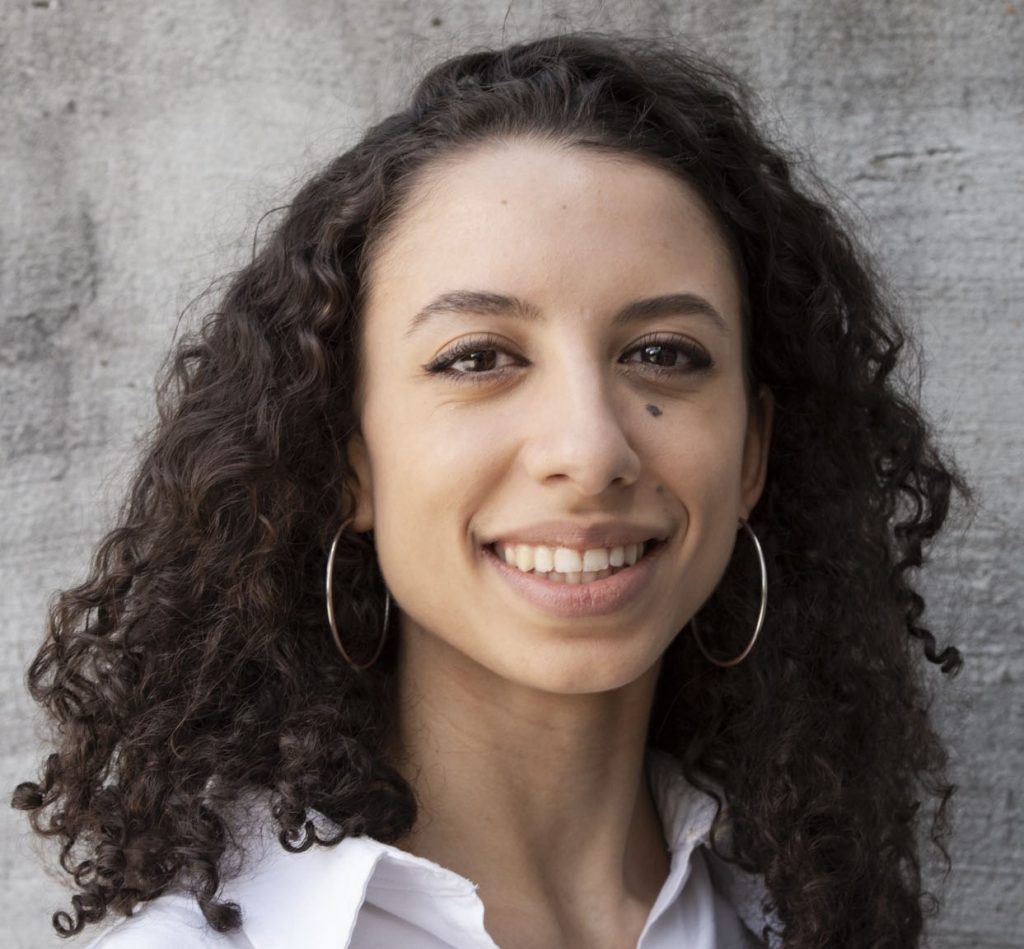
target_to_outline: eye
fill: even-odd
[[[515,361],[502,366],[497,365],[501,356],[510,356],[509,351],[492,338],[485,337],[460,341],[422,368],[429,373],[444,375],[458,383],[469,382],[478,382],[501,376],[516,365]]]
[[[690,340],[674,337],[649,336],[642,339],[624,354],[622,361],[631,365],[639,365],[657,375],[677,376],[708,370],[714,362],[704,348]],[[627,358],[639,353],[639,360],[631,360]]]
[[[526,362],[522,358],[513,356],[504,342],[490,337],[463,339],[422,367],[428,373],[441,375],[458,384],[487,382],[500,378]],[[626,352],[620,361],[629,365],[640,366],[643,372],[666,377],[678,377],[704,371],[713,366],[713,361],[703,347],[688,339],[652,335],[643,338]],[[629,360],[635,354],[639,354],[639,360]]]

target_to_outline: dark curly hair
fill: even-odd
[[[430,164],[477,143],[527,136],[639,158],[676,174],[703,195],[731,249],[741,278],[749,386],[765,383],[775,395],[775,421],[764,491],[750,518],[769,562],[770,600],[764,630],[750,659],[730,669],[712,666],[685,633],[666,652],[651,717],[649,743],[677,757],[692,784],[719,783],[734,824],[732,861],[763,875],[789,949],[916,946],[939,901],[922,888],[917,832],[923,798],[934,797],[929,834],[949,868],[947,750],[931,724],[923,658],[954,675],[962,664],[957,648],[937,649],[914,577],[956,494],[970,503],[970,486],[937,446],[919,403],[920,383],[901,379],[908,337],[873,265],[806,160],[772,143],[754,123],[757,101],[744,81],[673,40],[578,31],[449,58],[421,78],[406,109],[384,119],[304,185],[199,327],[181,336],[156,386],[159,411],[117,521],[97,547],[88,579],[54,597],[45,640],[27,673],[30,691],[55,723],[55,746],[36,781],[19,784],[13,799],[39,834],[59,840],[60,862],[79,890],[52,923],[63,936],[178,887],[193,893],[211,927],[224,933],[240,925],[240,908],[217,898],[235,836],[228,814],[248,789],[269,793],[282,847],[298,850],[364,833],[389,843],[407,834],[418,816],[413,791],[385,757],[385,741],[394,697],[395,637],[372,669],[357,673],[337,655],[324,620],[323,574],[331,535],[354,508],[345,443],[358,426],[354,404],[367,269]],[[338,550],[336,605],[352,651],[369,656],[380,633],[385,589],[371,536],[346,534]],[[759,593],[738,556],[701,612],[702,639],[735,656],[748,640]],[[326,839],[306,817],[313,807],[340,826],[340,836]]]

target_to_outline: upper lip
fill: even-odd
[[[485,544],[498,543],[519,543],[537,546],[563,547],[583,550],[604,547],[622,546],[650,540],[664,540],[669,532],[664,528],[656,525],[618,521],[604,521],[587,524],[564,520],[550,520],[495,533]]]

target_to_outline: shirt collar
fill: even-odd
[[[647,753],[648,772],[652,794],[661,816],[666,840],[673,851],[669,881],[673,885],[661,893],[666,908],[677,897],[688,877],[691,852],[700,845],[705,848],[702,853],[715,886],[760,944],[762,928],[769,922],[779,934],[782,930],[781,921],[774,910],[766,914],[763,908],[770,896],[762,875],[750,873],[721,857],[711,848],[710,833],[717,807],[715,793],[722,802],[723,815],[715,838],[719,848],[726,856],[731,855],[733,840],[733,825],[724,790],[718,782],[703,774],[701,778],[713,793],[706,793],[686,780],[678,759],[658,749],[648,748]],[[781,946],[780,936],[772,936],[768,949]],[[653,910],[659,911],[657,902]]]
[[[332,848],[315,845],[298,854],[284,850],[274,832],[275,822],[266,819],[254,821],[243,870],[225,883],[222,898],[240,904],[245,932],[255,949],[269,949],[283,945],[301,945],[310,949],[336,949],[347,945],[370,887],[401,885],[443,895],[458,902],[477,903],[475,883],[435,863],[366,836],[346,838]],[[661,750],[647,749],[646,762],[649,784],[671,854],[670,874],[651,913],[651,923],[674,902],[688,878],[691,853],[696,847],[709,844],[710,829],[716,810],[715,798],[687,782],[676,759]],[[716,858],[709,846],[705,853],[714,880],[749,929],[759,936],[764,921],[760,903],[767,894],[760,877],[747,874],[738,867]],[[308,815],[323,832],[332,833],[336,827],[323,815],[311,810]],[[438,927],[444,926],[445,900],[438,900]],[[719,840],[732,840],[727,814]],[[714,782],[709,782],[723,801],[725,796]]]

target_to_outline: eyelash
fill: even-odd
[[[457,384],[482,384],[501,376],[511,367],[473,372],[461,371],[451,368],[454,363],[476,353],[494,351],[511,355],[500,341],[487,337],[481,337],[461,341],[423,367],[426,372],[444,376]],[[658,376],[666,378],[704,372],[713,366],[713,361],[706,351],[697,344],[674,337],[666,337],[654,334],[641,338],[623,355],[630,355],[651,346],[658,346],[675,350],[689,360],[692,368],[667,367],[650,364],[641,364]]]

